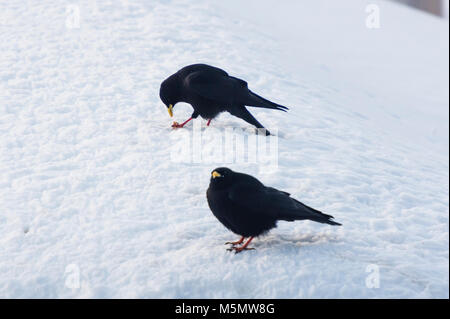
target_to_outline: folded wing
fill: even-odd
[[[307,219],[322,223],[333,225],[340,225],[340,224],[331,220],[333,217],[312,208],[290,197],[290,194],[271,187],[266,187],[264,186],[256,188],[243,184],[234,186],[229,193],[229,197],[231,201],[256,213],[269,215],[279,220],[283,220],[290,221]]]
[[[243,80],[217,72],[205,71],[198,71],[190,74],[185,80],[185,85],[191,90],[203,97],[229,107],[236,105],[243,105],[274,109],[285,111],[287,108],[265,99],[249,90],[247,82]]]

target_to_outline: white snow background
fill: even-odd
[[[448,21],[387,1],[274,1],[270,0],[188,1],[32,1],[0,1],[0,297],[5,298],[192,298],[449,298],[449,63]],[[250,163],[227,164],[230,168],[254,175],[266,184],[290,192],[292,196],[313,207],[333,215],[344,226],[334,227],[307,221],[279,222],[279,227],[252,243],[256,250],[235,254],[227,252],[223,242],[239,238],[220,224],[209,210],[205,195],[212,169],[224,163],[174,163],[169,156],[174,141],[192,133],[192,124],[175,131],[170,128],[172,121],[159,98],[160,81],[187,64],[210,63],[248,81],[252,91],[291,108],[288,113],[252,108],[251,112],[269,129],[278,129],[278,150],[279,169],[269,171]],[[248,128],[248,123],[224,113],[203,131],[206,147],[213,147],[213,135],[226,127]],[[377,4],[380,15],[380,28],[366,28],[367,4]],[[174,108],[176,121],[186,120],[193,108],[181,103]],[[79,23],[71,18],[79,8]]]

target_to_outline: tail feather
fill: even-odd
[[[321,221],[319,222],[324,223],[335,226],[341,226],[343,225],[339,223],[334,221],[335,220],[326,219],[328,220]]]
[[[337,226],[341,226],[343,225],[333,220],[335,218],[331,215],[325,214],[302,203],[294,199],[298,205],[296,210],[291,210],[283,212],[279,215],[280,219],[288,221],[301,220],[310,220],[321,223]]]
[[[321,223],[337,226],[339,226],[343,225],[331,219],[335,218],[333,216],[322,213],[318,214],[316,214],[316,216],[309,218],[312,220]]]
[[[271,109],[275,109],[286,112],[288,109],[287,107],[277,104],[266,99],[254,93],[249,90],[249,95],[245,102],[245,106],[246,105],[254,107],[259,107]]]

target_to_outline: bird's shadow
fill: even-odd
[[[265,136],[264,131],[259,131],[254,127],[242,125],[237,124],[233,122],[228,122],[226,121],[219,124],[217,122],[214,127],[202,125],[201,130],[202,133],[207,132],[212,129],[218,130],[223,134],[227,133],[227,129],[232,129],[233,134],[245,135],[247,136],[254,135],[258,135]],[[283,139],[286,135],[282,132],[278,131],[274,134],[273,130],[269,130],[271,134],[267,137],[275,136]]]
[[[297,236],[285,235],[268,235],[260,237],[260,240],[256,246],[255,244],[255,248],[269,248],[276,247],[290,249],[297,248],[297,249],[302,247],[320,245],[330,243],[336,243],[340,242],[340,238],[338,236],[330,234],[308,234],[304,235]]]
[[[215,129],[216,130],[220,131],[221,134],[225,134],[226,130],[231,128],[233,133],[247,136],[254,135],[258,135],[258,131],[255,127],[242,124],[234,122],[229,120],[213,121],[210,126],[207,126],[205,121],[202,120],[201,127],[201,134]],[[179,130],[188,130],[191,135],[194,129],[192,124],[188,125],[183,128],[174,128],[169,124],[162,124],[158,122],[150,121],[143,120],[142,123],[147,124],[151,124],[150,128],[157,129],[162,129],[165,131],[171,132]],[[281,138],[285,138],[286,136],[284,132],[277,130],[271,129],[273,130],[268,129],[271,133],[271,135],[267,137],[274,136]],[[261,131],[260,135],[264,135]]]

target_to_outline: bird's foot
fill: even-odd
[[[209,126],[211,122],[211,119],[209,119],[206,125]]]
[[[232,242],[226,242],[225,245],[230,244],[233,246],[237,245],[242,244],[245,238],[243,235],[239,240]]]
[[[237,247],[233,246],[233,247],[227,249],[227,251],[235,251],[235,254],[242,252],[244,250],[255,250],[255,248],[241,247]]]
[[[184,126],[184,125],[177,122],[173,122],[172,126],[170,127],[175,128],[183,128]]]
[[[225,245],[228,245],[229,244],[233,246],[237,245],[241,245],[242,243],[242,241],[237,241],[233,242],[226,242]]]
[[[247,247],[253,239],[255,237],[251,236],[245,243],[245,244],[239,247],[237,247],[233,245],[231,248],[227,249],[228,251],[232,251],[234,250],[236,254],[244,250],[253,250],[256,248],[247,248]],[[237,242],[239,243],[243,242],[245,238],[243,235],[240,240]]]
[[[172,127],[173,128],[183,128],[187,123],[193,119],[192,117],[190,118],[184,122],[180,124],[181,123],[175,122],[173,122]]]

